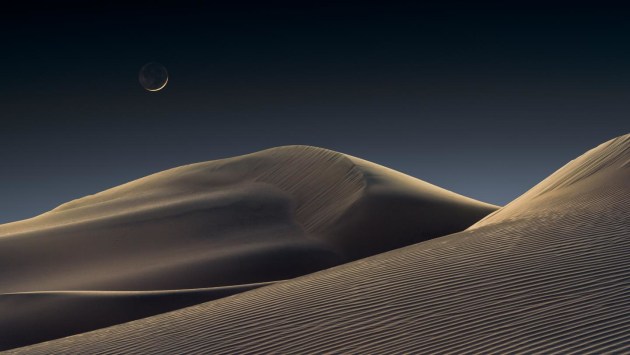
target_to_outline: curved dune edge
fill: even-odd
[[[630,183],[630,170],[627,163],[604,164],[583,179],[530,199],[523,199],[515,217],[498,211],[494,223],[482,223],[471,229],[382,254],[278,284],[172,312],[87,333],[15,350],[15,354],[74,353],[111,354],[139,352],[146,353],[351,353],[552,353],[620,353],[627,350],[627,340],[630,335],[630,298],[628,294],[630,275]],[[622,162],[629,161],[627,135],[621,138]],[[589,157],[591,162],[607,160],[596,152]],[[564,176],[571,176],[570,163],[564,170]],[[573,167],[584,166],[579,158]]]
[[[133,291],[59,291],[27,292],[0,294],[0,308],[2,312],[0,319],[0,350],[4,350],[106,327],[182,308],[273,284],[274,282],[265,283],[185,290]]]

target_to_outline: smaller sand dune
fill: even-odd
[[[507,205],[484,218],[468,228],[470,230],[492,224],[513,220],[532,217],[536,215],[537,211],[531,208],[532,204],[553,206],[557,201],[561,201],[566,198],[574,198],[578,195],[583,195],[585,200],[592,199],[592,192],[603,187],[617,184],[623,185],[628,183],[627,177],[619,172],[630,168],[630,134],[626,134],[601,144],[566,164],[541,182]]]

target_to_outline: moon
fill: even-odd
[[[152,92],[161,90],[167,85],[168,81],[168,73],[165,67],[158,63],[154,62],[146,63],[140,70],[139,75],[139,81],[142,86],[147,90]]]

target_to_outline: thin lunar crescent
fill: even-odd
[[[146,64],[140,69],[139,76],[139,81],[142,86],[147,90],[153,92],[161,90],[167,85],[168,81],[168,73],[165,67],[158,63],[151,62]]]
[[[168,81],[168,77],[167,76],[166,80],[163,85],[158,88],[154,89],[145,88],[149,91],[158,91],[162,89],[167,85]]]

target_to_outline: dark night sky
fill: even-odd
[[[189,163],[239,155],[279,145],[306,144],[330,148],[385,165],[462,194],[496,204],[506,204],[576,156],[607,140],[630,131],[630,15],[620,9],[597,7],[543,7],[463,3],[380,5],[376,2],[333,2],[253,3],[236,2],[229,6],[197,1],[131,3],[23,2],[20,9],[0,9],[0,98],[0,223],[31,217],[65,202],[165,169]],[[138,69],[148,61],[157,61],[169,68],[170,82],[162,92],[149,93],[137,82]]]

